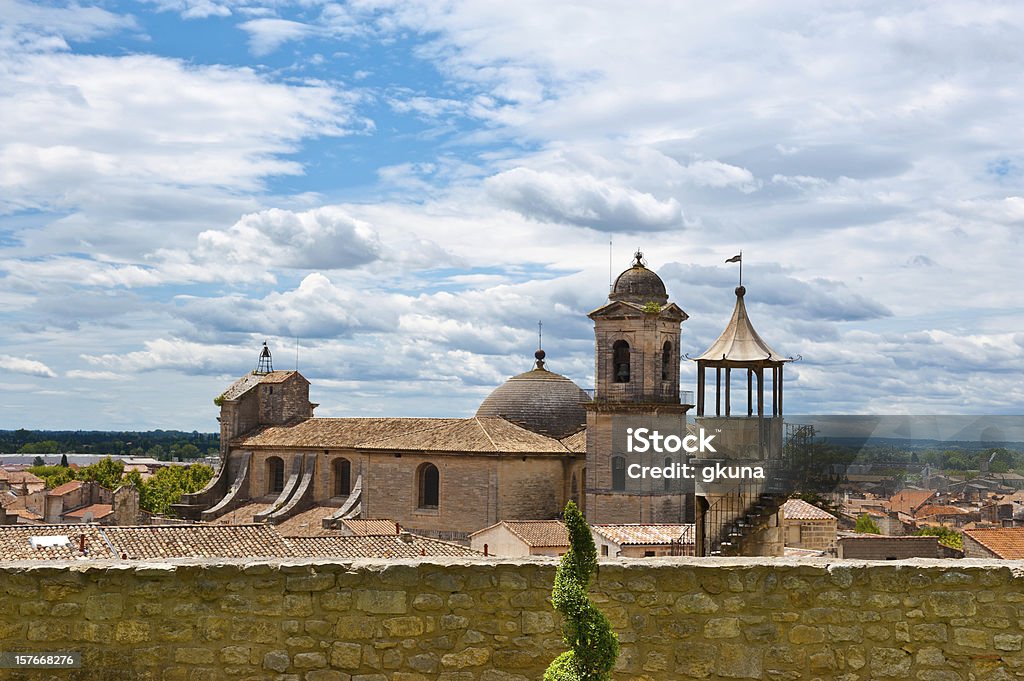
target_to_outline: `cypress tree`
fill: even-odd
[[[564,521],[569,532],[570,548],[563,556],[557,569],[552,594],[552,605],[563,617],[563,640],[570,649],[556,658],[544,673],[543,681],[607,681],[619,653],[618,641],[606,616],[591,602],[587,594],[588,585],[597,565],[596,549],[590,529],[576,505],[571,501],[565,506]]]

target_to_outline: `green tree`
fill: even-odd
[[[855,526],[855,532],[860,533],[881,534],[880,528],[868,514],[864,513],[858,517]]]
[[[591,602],[587,594],[588,585],[597,565],[596,549],[590,529],[576,505],[571,501],[565,506],[564,519],[570,538],[570,548],[562,558],[556,572],[551,604],[563,617],[562,633],[564,643],[571,648],[557,657],[544,673],[543,681],[607,681],[618,656],[619,648],[617,637],[605,615]]]
[[[123,461],[115,460],[108,456],[93,464],[79,470],[77,477],[82,480],[91,481],[95,481],[104,487],[113,490],[121,486],[124,469]]]
[[[68,469],[69,465],[66,453],[61,455],[60,466]]]
[[[140,476],[130,480],[140,489],[140,506],[145,510],[155,514],[168,514],[172,505],[179,502],[183,494],[198,492],[212,479],[214,472],[212,468],[204,464],[194,464],[189,466],[170,466],[158,469],[148,480],[142,481]]]
[[[38,455],[34,457],[32,465],[35,467],[41,466],[45,466],[45,461],[43,457]]]
[[[935,536],[939,537],[939,543],[951,548],[963,551],[963,535],[959,532],[951,528],[939,526],[941,527],[928,527],[920,529],[914,534],[917,536]]]
[[[47,489],[52,489],[58,486],[75,479],[75,472],[70,468],[58,466],[33,466],[28,469],[29,472],[44,480]]]

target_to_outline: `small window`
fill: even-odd
[[[601,548],[601,554],[604,558],[605,557],[609,556],[609,549],[608,545],[602,545]]]
[[[620,340],[613,343],[613,381],[617,383],[626,383],[630,382],[630,348],[628,342]]]
[[[437,509],[439,506],[439,472],[436,466],[430,463],[425,463],[420,466],[418,470],[418,479],[417,483],[418,491],[418,507],[426,509]]]
[[[653,557],[656,555],[654,550],[645,550],[644,553],[644,557]]]
[[[670,342],[665,342],[663,346],[662,357],[662,380],[671,380],[672,360],[672,346]]]
[[[349,460],[345,458],[340,458],[333,461],[334,477],[334,496],[348,496],[351,492],[351,464]]]
[[[267,459],[266,464],[266,473],[268,493],[274,494],[278,494],[284,490],[284,462],[280,457],[272,456]]]
[[[624,491],[626,487],[626,465],[625,458],[621,456],[616,456],[612,458],[612,491]]]
[[[571,477],[570,497],[574,503],[579,504],[579,488],[576,473],[574,472]]]

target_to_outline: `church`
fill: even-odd
[[[682,433],[687,431],[687,411],[698,406],[698,419],[729,420],[745,423],[731,459],[762,459],[779,449],[772,441],[781,428],[781,359],[753,330],[743,304],[743,286],[737,288],[736,310],[721,337],[697,360],[699,394],[679,390],[682,326],[689,316],[669,296],[664,283],[637,251],[634,263],[617,277],[604,303],[589,314],[595,329],[595,387],[591,394],[547,367],[544,350],[536,351],[534,367],[493,389],[470,418],[319,418],[309,397],[310,382],[298,372],[273,370],[270,350],[264,345],[256,370],[235,381],[219,396],[222,468],[205,490],[185,496],[175,509],[182,517],[209,522],[302,523],[330,530],[351,519],[390,519],[413,533],[462,542],[471,533],[504,520],[556,519],[568,500],[578,503],[590,523],[691,523],[710,516],[722,491],[696,489],[693,480],[635,480],[626,475],[627,461],[640,460],[622,448],[623,428],[639,424]],[[698,532],[716,547],[729,532],[725,525],[764,495],[760,489],[741,493],[737,511]],[[732,416],[730,390],[732,369],[746,370],[747,415]],[[705,417],[705,371],[716,367],[716,415]],[[772,367],[771,415],[764,404],[764,367]],[[648,454],[644,464],[661,465],[669,460]]]

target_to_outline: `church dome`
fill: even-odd
[[[647,268],[643,262],[642,253],[638,251],[635,256],[636,260],[630,269],[626,270],[619,275],[614,284],[608,299],[615,301],[625,301],[642,305],[650,302],[654,302],[663,305],[669,300],[664,282],[654,271]]]
[[[571,379],[543,368],[543,350],[537,352],[537,368],[512,377],[493,391],[481,404],[476,413],[476,417],[502,417],[530,431],[560,439],[577,432],[586,425],[586,413],[581,403],[589,400],[589,396],[574,383]]]

